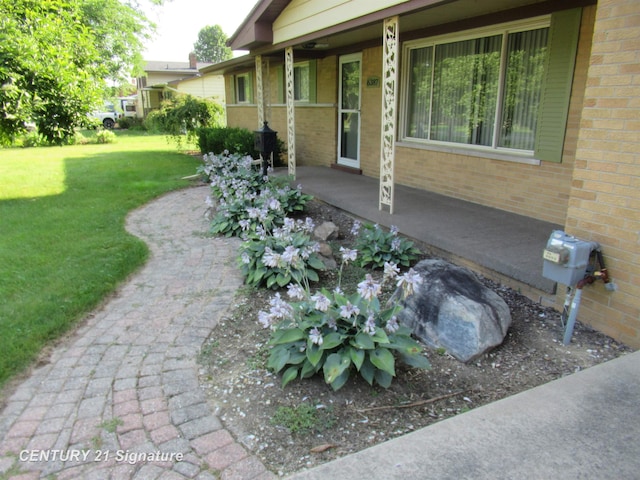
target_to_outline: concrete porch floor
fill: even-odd
[[[542,253],[552,230],[563,230],[562,226],[429,192],[400,185],[395,186],[394,213],[390,215],[388,207],[379,208],[379,179],[348,173],[334,168],[297,166],[295,183],[302,186],[303,191],[356,217],[388,227],[395,225],[401,233],[423,244],[431,253],[472,269],[488,277],[517,289],[537,301],[549,299],[556,288],[556,283],[542,276]]]

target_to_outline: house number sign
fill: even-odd
[[[367,88],[379,88],[380,86],[380,77],[374,76],[367,78],[366,83]]]

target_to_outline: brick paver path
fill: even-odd
[[[66,341],[52,351],[49,362],[36,368],[8,399],[0,417],[0,477],[16,479],[46,478],[67,479],[265,479],[274,477],[260,461],[235,440],[212,412],[199,385],[197,359],[202,343],[225,312],[242,280],[235,266],[237,240],[206,237],[208,223],[204,217],[207,187],[200,187],[170,193],[133,212],[127,220],[127,229],[150,245],[151,256],[145,267],[131,278]]]

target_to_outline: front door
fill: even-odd
[[[361,54],[353,54],[340,57],[339,66],[340,74],[338,120],[339,129],[338,148],[338,164],[354,168],[360,168],[360,119],[361,97],[361,65],[362,59]]]

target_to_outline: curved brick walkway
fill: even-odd
[[[152,251],[150,261],[124,285],[65,342],[52,352],[49,363],[34,370],[28,379],[21,383],[9,399],[0,417],[0,477],[13,479],[50,477],[58,479],[263,479],[276,477],[237,443],[212,412],[198,383],[197,354],[212,328],[225,313],[241,280],[234,261],[237,244],[235,239],[213,239],[205,236],[209,224],[204,217],[207,186],[170,193],[133,212],[127,220],[127,229],[147,243]],[[165,458],[152,458],[159,453]]]

